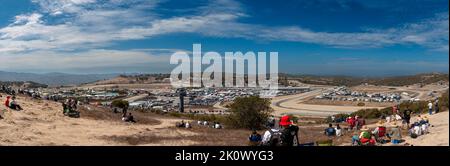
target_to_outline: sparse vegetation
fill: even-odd
[[[124,108],[129,106],[129,105],[128,101],[122,100],[115,100],[114,101],[113,100],[111,104],[113,107]]]
[[[252,96],[250,97],[242,97],[236,98],[232,104],[230,105],[230,109],[231,113],[228,118],[229,122],[231,126],[236,128],[257,129],[261,129],[268,119],[272,110],[270,106],[270,100],[261,98],[257,96]]]

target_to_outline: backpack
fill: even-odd
[[[299,142],[298,141],[298,134],[297,136],[298,130],[299,128],[296,126],[289,126],[289,127],[283,130],[281,134],[281,145],[284,146],[298,146]]]
[[[280,136],[281,138],[281,132],[279,131],[274,131],[271,129],[269,129],[270,137],[269,141],[264,144],[264,146],[279,146],[281,142]]]

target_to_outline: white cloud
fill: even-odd
[[[23,53],[20,55],[0,54],[0,70],[5,70],[16,69],[33,71],[37,70],[58,71],[72,69],[95,68],[133,67],[140,66],[147,67],[151,67],[151,65],[168,63],[165,65],[168,65],[169,55],[179,50],[165,49],[151,49],[129,50],[114,50],[94,49],[89,51],[77,52],[65,52],[43,51],[38,51],[27,53]]]
[[[101,48],[117,41],[150,38],[154,36],[175,33],[194,33],[212,37],[229,38],[243,38],[252,40],[273,41],[283,41],[311,43],[343,48],[365,48],[382,47],[394,45],[420,45],[431,50],[449,52],[448,41],[449,28],[448,13],[439,14],[432,18],[418,22],[406,24],[402,26],[385,29],[368,30],[360,32],[319,32],[302,28],[298,26],[267,26],[240,22],[241,18],[252,17],[245,13],[245,8],[238,2],[230,0],[209,1],[207,5],[196,8],[196,12],[187,15],[164,18],[157,11],[159,1],[131,0],[111,0],[107,3],[100,3],[95,0],[31,0],[39,5],[41,10],[30,14],[24,14],[16,16],[14,21],[9,25],[0,29],[0,58],[11,63],[30,63],[24,66],[49,67],[42,59],[51,59],[53,64],[64,64],[68,67],[76,67],[75,63],[66,64],[70,62],[78,62],[84,64],[89,64],[86,59],[91,58],[92,65],[118,65],[114,62],[101,61],[102,58],[107,58],[105,54],[115,55],[114,59],[121,59],[119,54],[130,55],[130,59],[139,59],[153,61],[160,59],[167,59],[167,57],[156,57],[150,58],[135,50],[126,51],[102,50]],[[92,51],[71,53],[71,57],[65,56],[67,51],[79,50],[79,49]],[[133,65],[133,61],[122,59],[124,61]]]
[[[60,15],[66,13],[75,13],[79,12],[83,10],[83,5],[91,4],[96,2],[96,0],[32,0],[32,2],[36,3],[40,6],[43,11],[44,12],[48,13],[51,15]]]
[[[416,23],[406,24],[404,26],[387,29],[370,30],[363,32],[346,33],[334,32],[318,32],[294,26],[271,27],[260,25],[242,23],[237,20],[243,17],[248,17],[244,12],[242,5],[232,0],[211,1],[207,6],[198,7],[197,15],[173,17],[169,18],[159,18],[153,9],[158,5],[157,1],[149,2],[136,0],[132,1],[121,1],[117,0],[105,5],[96,4],[94,0],[62,0],[58,1],[42,0],[33,0],[40,4],[44,11],[62,11],[74,14],[69,21],[54,25],[46,23],[42,18],[42,14],[36,13],[29,15],[17,15],[15,22],[7,27],[0,29],[0,50],[33,50],[62,48],[66,49],[91,48],[107,45],[114,41],[123,40],[141,39],[163,34],[176,33],[195,33],[207,36],[229,38],[245,38],[254,40],[285,41],[311,43],[346,48],[357,48],[380,47],[398,44],[415,44],[437,50],[445,50],[448,45],[448,13],[440,14],[433,18]],[[119,5],[127,4],[130,8],[115,8],[114,4]],[[70,11],[68,8],[78,8]],[[143,10],[142,5],[148,7]],[[8,46],[13,48],[4,48]]]

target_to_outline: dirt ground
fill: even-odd
[[[429,128],[429,134],[423,135],[415,139],[413,139],[409,137],[405,137],[405,142],[415,146],[449,146],[449,111],[445,111],[447,112],[442,112],[437,114],[431,115],[421,115],[424,116],[428,116],[430,123],[434,127]]]
[[[18,101],[24,109],[23,111],[14,111],[7,108],[2,104],[0,107],[1,114],[3,118],[0,122],[0,145],[120,145],[141,145],[140,141],[119,141],[113,138],[134,138],[141,135],[153,135],[154,141],[146,141],[145,144],[150,145],[165,145],[170,146],[175,145],[193,145],[199,143],[189,139],[176,139],[182,137],[198,135],[199,133],[192,131],[174,129],[170,129],[180,119],[164,117],[158,117],[155,115],[145,115],[142,113],[135,112],[134,115],[138,123],[134,124],[122,122],[120,119],[120,114],[116,114],[99,108],[94,108],[81,110],[81,118],[70,118],[62,115],[61,104],[49,101],[33,100],[29,98],[22,97],[18,97]],[[1,97],[0,102],[4,103],[5,97]],[[162,139],[158,142],[159,137],[168,139]]]

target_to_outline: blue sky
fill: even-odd
[[[254,51],[279,52],[279,72],[303,74],[370,76],[402,75],[429,72],[448,72],[449,62],[449,43],[448,0],[285,0],[281,1],[265,0],[201,0],[195,1],[169,0],[4,0],[0,2],[0,71],[29,72],[41,73],[50,72],[83,73],[147,73],[170,72],[175,66],[169,64],[170,55],[177,51],[192,51],[192,44],[198,43],[202,44],[203,51],[216,51],[220,53],[227,51]]]

